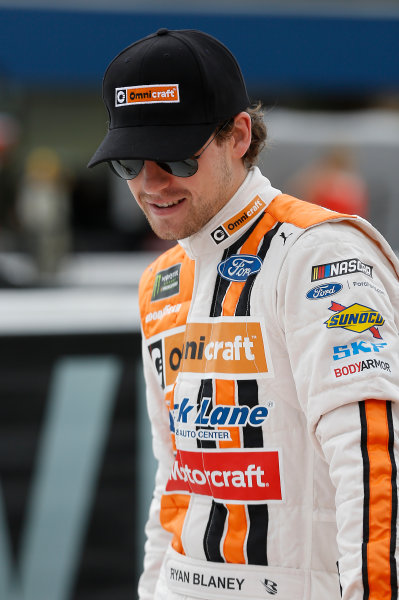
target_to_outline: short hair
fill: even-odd
[[[251,142],[243,158],[244,164],[248,169],[257,164],[260,153],[265,146],[267,135],[267,130],[264,118],[263,110],[261,102],[260,102],[246,109],[246,112],[251,116]],[[223,129],[216,138],[216,142],[220,144],[225,140],[230,137],[233,129],[234,121],[233,117],[228,124]],[[219,125],[222,126],[223,122]]]

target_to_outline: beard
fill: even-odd
[[[199,192],[190,190],[190,187],[184,188],[169,188],[166,193],[162,194],[163,203],[181,201],[185,203],[183,219],[178,213],[176,218],[172,216],[159,217],[153,214],[148,206],[148,201],[152,200],[152,196],[141,191],[136,199],[153,231],[160,239],[174,241],[188,237],[200,231],[221,209],[230,199],[235,191],[232,186],[233,178],[233,170],[231,165],[227,160],[225,153],[218,154],[218,160],[213,162],[211,173],[203,175],[205,184]]]

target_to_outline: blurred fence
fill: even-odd
[[[152,490],[154,469],[141,370],[141,348],[137,307],[137,290],[132,279],[130,287],[110,291],[101,286],[16,291],[1,290],[0,302],[0,599],[5,600],[133,600],[142,561],[144,537],[143,529]],[[124,269],[118,269],[116,260],[113,271],[126,276]]]

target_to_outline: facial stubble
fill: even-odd
[[[173,218],[170,219],[170,223],[165,219],[163,226],[158,224],[151,214],[147,207],[146,200],[149,197],[144,193],[139,194],[138,199],[138,203],[144,214],[151,228],[160,239],[169,240],[176,240],[186,238],[200,231],[219,211],[228,202],[232,195],[232,168],[227,159],[225,153],[218,154],[218,165],[213,164],[213,185],[209,186],[210,192],[203,194],[194,197],[189,189],[180,188],[174,192],[172,188],[168,190],[168,194],[164,196],[167,201],[169,196],[171,201],[184,197],[189,204],[188,217],[180,224],[173,222]]]

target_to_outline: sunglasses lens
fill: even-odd
[[[180,161],[176,161],[167,163],[160,163],[160,166],[165,170],[175,176],[180,177],[189,177],[193,175],[197,172],[198,168],[198,162],[195,158],[191,158]]]
[[[178,177],[189,177],[195,174],[198,169],[198,162],[195,158],[191,158],[181,161],[157,162],[158,166],[168,173]],[[110,165],[114,172],[123,179],[130,180],[138,176],[143,167],[144,160],[140,159],[131,159],[129,160],[114,160],[110,161]]]
[[[131,159],[129,160],[112,160],[111,165],[116,174],[122,178],[127,180],[134,179],[140,172],[143,166],[144,162],[142,159]]]

